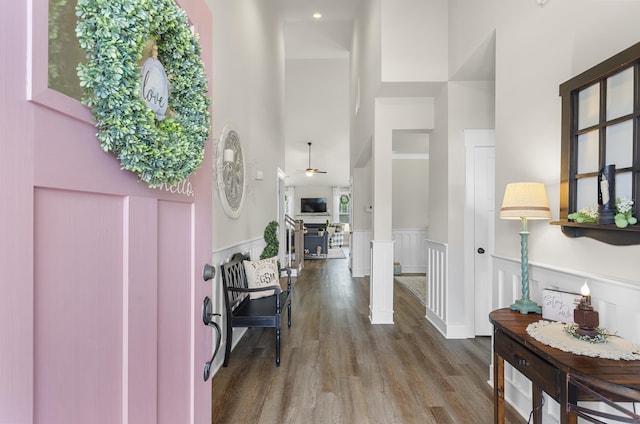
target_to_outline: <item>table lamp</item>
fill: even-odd
[[[545,189],[544,184],[531,182],[520,182],[518,183],[509,183],[506,188],[500,213],[500,219],[520,219],[522,225],[520,233],[521,239],[521,274],[522,298],[511,305],[511,309],[526,314],[530,312],[541,313],[541,308],[533,301],[529,299],[528,241],[528,234],[529,236],[527,221],[533,219],[551,219],[551,213]]]

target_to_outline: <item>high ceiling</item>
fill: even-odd
[[[322,21],[326,22],[345,21],[353,20],[356,15],[359,4],[364,0],[276,0],[282,16],[285,22],[289,23],[296,22],[318,22],[313,17],[314,13],[318,12],[322,13]]]
[[[348,186],[349,182],[349,62],[353,21],[361,0],[276,0],[284,23],[286,69],[285,142],[285,171],[288,175],[286,185]],[[303,171],[309,166],[309,149],[308,142],[312,142],[311,153],[311,167],[328,172],[307,178]],[[312,16],[318,11],[323,17],[318,20]]]
[[[349,186],[350,100],[349,73],[353,21],[362,2],[370,0],[273,0],[277,6],[284,23],[285,56],[286,60],[285,135],[285,171],[287,175],[286,185]],[[489,38],[482,43],[474,54],[451,75],[451,81],[495,80],[495,33]],[[382,82],[376,96],[383,97],[434,97],[446,83],[439,82]],[[398,154],[428,155],[428,138],[394,132],[393,151]],[[308,142],[312,142],[311,165],[328,173],[311,177],[304,176],[304,169],[308,167],[309,157]],[[322,19],[318,20],[313,18],[315,12],[322,13]],[[420,141],[418,146],[413,142],[414,138]]]

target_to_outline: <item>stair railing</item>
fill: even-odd
[[[304,247],[303,220],[296,220],[285,214],[286,238],[285,247],[287,266],[290,269],[295,269],[297,273],[304,267]]]

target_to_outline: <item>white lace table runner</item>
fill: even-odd
[[[563,351],[586,356],[618,360],[622,359],[627,360],[640,360],[640,346],[615,335],[608,337],[606,342],[602,343],[591,343],[574,337],[566,333],[564,329],[567,324],[559,322],[541,321],[529,324],[527,328],[527,333],[540,342]]]

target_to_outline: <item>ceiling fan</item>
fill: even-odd
[[[311,168],[311,142],[308,142],[309,150],[309,159],[308,168],[305,170],[299,172],[303,172],[308,176],[312,176],[315,174],[326,174],[327,172],[315,168]]]

